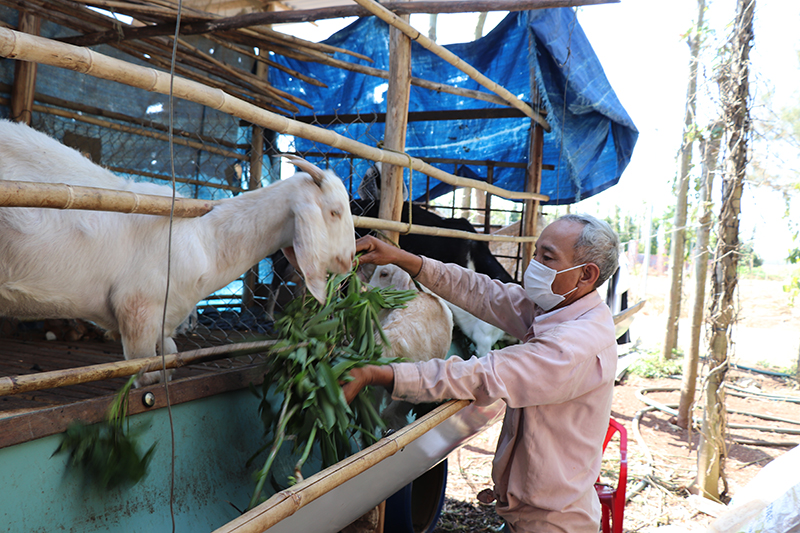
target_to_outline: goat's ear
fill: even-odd
[[[323,219],[320,207],[314,203],[301,202],[294,207],[295,231],[293,246],[296,263],[302,274],[308,289],[319,302],[324,303],[326,298],[327,266],[327,258],[323,257],[321,251],[329,247],[327,227]]]
[[[323,171],[316,166],[302,158],[299,157],[292,154],[281,154],[281,156],[285,158],[294,165],[303,171],[309,174],[317,185],[321,187],[326,177]]]

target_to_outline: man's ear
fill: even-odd
[[[582,285],[593,289],[599,278],[600,274],[600,269],[596,264],[592,263],[587,263],[584,267],[582,271],[582,275],[579,281],[579,286]]]

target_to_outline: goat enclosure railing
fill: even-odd
[[[341,176],[352,195],[362,179],[358,171],[377,161],[413,169],[427,176],[425,206],[453,217],[471,213],[480,233],[470,233],[356,216],[356,227],[489,241],[517,280],[520,273],[520,243],[531,242],[536,238],[521,236],[522,202],[509,202],[505,207],[491,201],[493,197],[521,200],[547,200],[543,195],[502,190],[490,182],[494,167],[525,167],[526,163],[446,159],[428,160],[377,148],[382,140],[370,136],[368,127],[364,137],[356,141],[323,128],[331,123],[331,117],[306,117],[303,121],[289,119],[202,84],[178,77],[173,80],[173,93],[183,100],[172,107],[175,125],[171,137],[175,156],[170,158],[170,130],[164,122],[167,107],[164,98],[146,106],[146,114],[141,117],[37,93],[32,108],[33,126],[84,153],[97,163],[122,176],[159,183],[172,182],[170,166],[174,161],[176,189],[184,198],[177,200],[177,206],[186,205],[194,217],[213,207],[215,201],[280,180],[286,172],[279,161],[279,152],[294,152],[294,139],[298,137],[314,141],[317,151],[298,154],[319,159]],[[200,302],[197,328],[186,335],[200,348],[212,344],[244,340],[242,332],[268,333],[262,312],[276,300],[291,298],[293,284],[266,258],[240,279]],[[162,72],[109,57],[90,50],[0,27],[0,56],[65,68],[147,91],[142,95],[169,94],[169,76]],[[111,192],[106,192],[95,207],[82,202],[79,187],[70,187],[56,193],[36,192],[28,185],[31,205],[41,207],[107,208]],[[485,193],[485,207],[456,205],[456,194],[450,194],[449,201],[435,203],[429,196],[431,178],[458,188],[466,187]],[[172,208],[168,198],[129,197],[116,211],[165,214]],[[16,197],[16,205],[23,205],[21,186],[4,183],[0,192],[0,206]],[[460,164],[486,169],[487,182],[454,175]],[[355,123],[373,123],[380,119],[369,115],[347,118]],[[0,83],[0,93],[12,94],[10,85]],[[0,96],[0,117],[4,105],[11,100]],[[516,223],[511,236],[502,227]],[[145,204],[160,205],[159,211],[150,211]],[[483,220],[473,217],[482,210]],[[451,164],[454,173],[443,170]],[[500,228],[504,234],[492,234]]]

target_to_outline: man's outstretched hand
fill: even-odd
[[[421,257],[396,247],[372,236],[360,237],[356,242],[356,253],[364,253],[360,257],[361,264],[372,264],[379,265],[394,264],[406,271],[413,277],[419,273],[422,267],[423,261]]]
[[[352,379],[341,386],[348,404],[367,386],[372,385],[376,385],[385,387],[392,391],[394,380],[394,372],[390,366],[382,366],[366,365],[368,366],[354,368],[348,373]]]

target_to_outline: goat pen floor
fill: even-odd
[[[16,376],[121,361],[123,357],[121,342],[102,339],[93,339],[73,341],[45,340],[41,338],[0,338],[0,376]],[[67,404],[94,398],[113,395],[126,383],[127,378],[120,377],[93,382],[0,397],[0,418],[48,407]],[[252,357],[244,360],[227,359],[177,368],[172,377],[172,382],[187,378],[208,375],[243,366],[254,362]],[[198,345],[183,338],[177,338],[179,351],[196,349]]]

